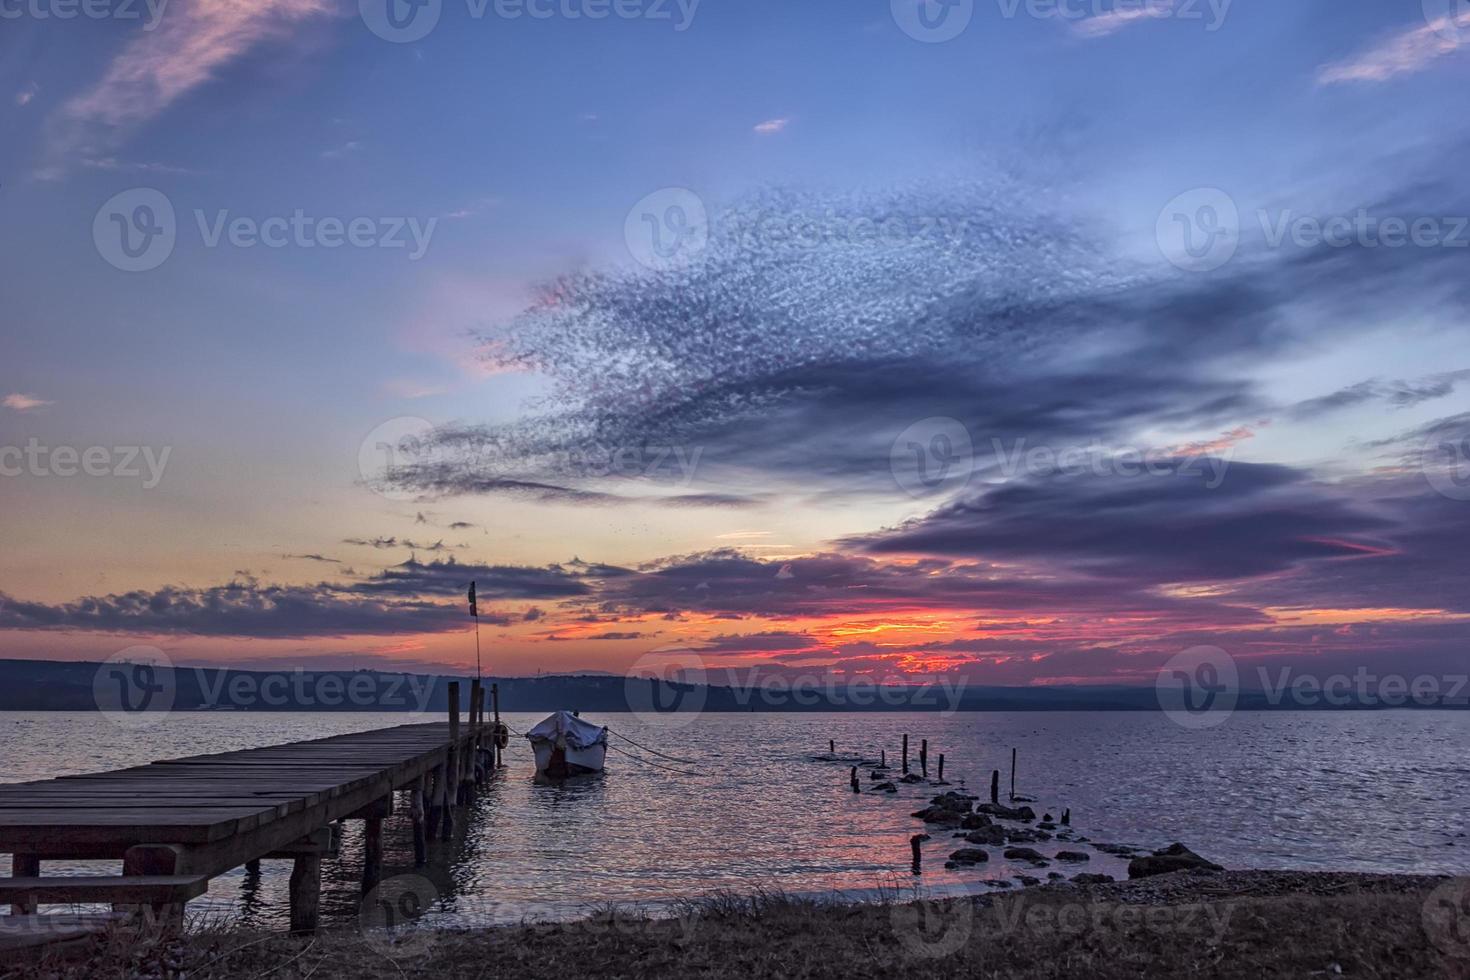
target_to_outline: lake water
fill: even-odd
[[[414,872],[408,817],[396,815],[385,823],[385,877],[417,872],[432,887],[430,921],[463,924],[577,917],[610,902],[657,911],[678,900],[723,890],[866,894],[877,888],[912,888],[909,837],[924,828],[909,815],[939,789],[905,785],[898,796],[850,792],[847,765],[817,759],[834,738],[838,752],[876,757],[882,747],[896,770],[901,734],[930,740],[931,773],[943,751],[948,781],[985,796],[992,768],[1007,782],[1011,747],[1019,751],[1018,793],[1036,798],[1036,811],[1071,809],[1074,831],[1093,840],[1156,847],[1178,840],[1228,867],[1463,873],[1470,869],[1470,711],[1237,713],[1219,728],[1186,731],[1159,713],[1032,713],[704,714],[675,729],[620,713],[589,719],[690,762],[655,761],[677,773],[610,752],[606,774],[558,786],[536,784],[526,743],[513,737],[506,767],[458,822],[452,842],[434,844],[430,867]],[[179,713],[142,732],[122,732],[101,715],[84,713],[0,713],[0,781],[13,782],[401,724],[407,719],[385,714]],[[285,923],[288,861],[268,861],[256,880],[239,869],[212,882],[208,896],[190,903],[191,911],[275,927]],[[972,869],[945,870],[944,858],[958,843],[942,829],[924,847],[923,888],[933,892],[987,889],[982,880],[1035,872],[997,858]],[[340,858],[324,862],[323,915],[328,921],[351,922],[359,912],[360,824],[349,822]],[[1096,851],[1082,870],[1126,876],[1124,861]],[[541,716],[508,713],[508,724],[523,732]],[[47,871],[81,870],[56,862]]]

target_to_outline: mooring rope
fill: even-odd
[[[609,745],[608,748],[620,753],[633,760],[648,766],[682,775],[691,776],[696,776],[701,775],[698,773],[679,769],[641,758],[616,746]]]
[[[641,744],[630,738],[608,728],[608,732],[644,751],[648,752],[659,757],[686,764],[698,764],[699,760],[694,760],[677,757],[664,753]]]

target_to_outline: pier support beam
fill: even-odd
[[[12,877],[39,877],[40,871],[40,859],[37,855],[16,853],[12,857]],[[19,915],[35,914],[37,910],[34,904],[22,903],[14,903],[11,907],[12,915]]]
[[[442,808],[440,804],[440,794],[443,781],[443,774],[442,767],[435,767],[430,773],[426,782],[425,795],[426,817],[426,835],[428,839],[433,839],[437,836],[442,816]]]
[[[314,933],[318,926],[321,882],[321,860],[319,856],[304,854],[295,857],[289,883],[290,931],[294,934]]]
[[[381,879],[382,871],[382,818],[374,816],[364,820],[364,861],[362,877],[362,891],[367,893],[377,886]]]
[[[414,856],[415,866],[422,866],[426,863],[425,792],[426,777],[420,776],[410,788],[410,811],[412,823]]]

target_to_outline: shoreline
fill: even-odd
[[[277,980],[303,980],[307,977],[507,976],[564,980],[565,975],[652,977],[728,976],[883,977],[894,975],[1032,977],[1068,975],[1108,978],[1140,975],[1238,977],[1319,975],[1470,978],[1470,877],[1310,871],[1180,871],[1127,881],[1080,884],[1068,880],[990,894],[942,898],[896,893],[885,901],[856,903],[768,894],[721,894],[687,904],[679,915],[653,918],[611,907],[582,920],[471,928],[326,928],[310,938],[234,929],[140,936],[119,931],[70,948],[47,950],[37,962],[5,964],[0,976],[131,976],[252,977],[267,973]]]

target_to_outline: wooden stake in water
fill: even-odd
[[[880,749],[880,769],[887,769],[886,760],[886,749]]]
[[[835,756],[835,740],[829,740],[829,754]]]
[[[857,773],[857,767],[852,765],[850,772],[850,782],[851,788],[854,793],[860,793],[860,785]]]
[[[908,742],[909,738],[907,734],[902,735],[902,773],[906,776],[909,772],[908,749]]]
[[[927,779],[927,739],[922,739],[919,754],[919,759],[921,770],[921,775]]]
[[[938,780],[943,783],[944,771],[944,754],[940,752],[938,763]]]
[[[1015,797],[1016,761],[1017,750],[1013,747],[1012,754],[1011,768],[1010,789],[1010,801],[1014,803]]]
[[[920,847],[922,839],[922,835],[913,835],[911,838],[912,860],[912,874],[921,874],[921,851]]]
[[[990,788],[990,802],[993,804],[998,804],[999,771],[993,769]]]

